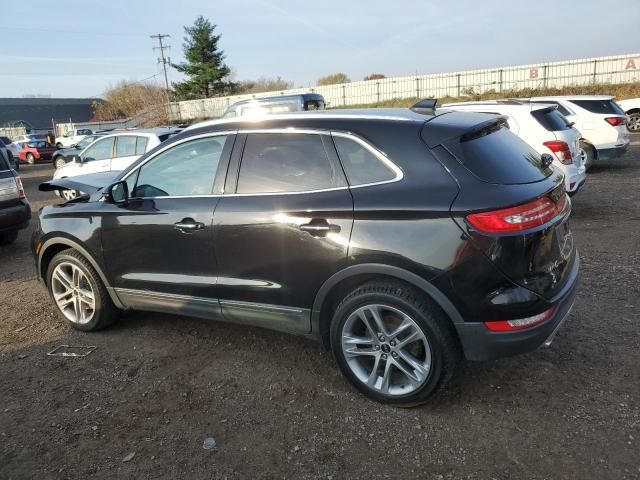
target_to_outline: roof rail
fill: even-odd
[[[411,106],[410,110],[416,113],[423,114],[429,114],[433,115],[435,112],[435,108],[437,103],[437,99],[424,99]]]

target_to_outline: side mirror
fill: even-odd
[[[105,193],[105,199],[109,202],[115,204],[126,204],[129,199],[129,195],[128,186],[126,181],[119,181],[112,184],[106,188]]]

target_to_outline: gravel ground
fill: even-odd
[[[634,136],[634,144],[624,158],[594,169],[582,191],[574,198],[573,229],[582,258],[582,283],[573,313],[552,346],[523,356],[491,362],[463,364],[447,390],[432,404],[411,410],[394,409],[365,399],[346,383],[329,353],[310,341],[259,329],[153,313],[129,313],[122,321],[101,333],[85,334],[70,330],[56,313],[44,289],[36,282],[28,242],[30,231],[22,232],[16,245],[0,249],[0,479],[117,478],[292,478],[297,479],[336,478],[507,479],[522,478],[613,479],[640,478],[640,247],[640,136]],[[53,199],[37,191],[37,184],[53,174],[49,166],[23,167],[22,176],[35,210]],[[61,344],[98,346],[94,353],[84,358],[47,357],[46,353]],[[203,450],[204,438],[215,437],[215,448]]]

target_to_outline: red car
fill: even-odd
[[[24,143],[18,154],[20,161],[30,163],[28,164],[33,164],[37,161],[42,160],[51,160],[53,153],[57,150],[57,146],[51,145],[44,141],[33,141],[35,142]]]

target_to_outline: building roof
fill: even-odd
[[[50,129],[52,125],[52,118],[56,123],[79,122],[87,122],[91,120],[94,114],[93,103],[102,100],[94,98],[0,98],[0,126],[8,126],[20,121],[27,122],[37,129]]]

